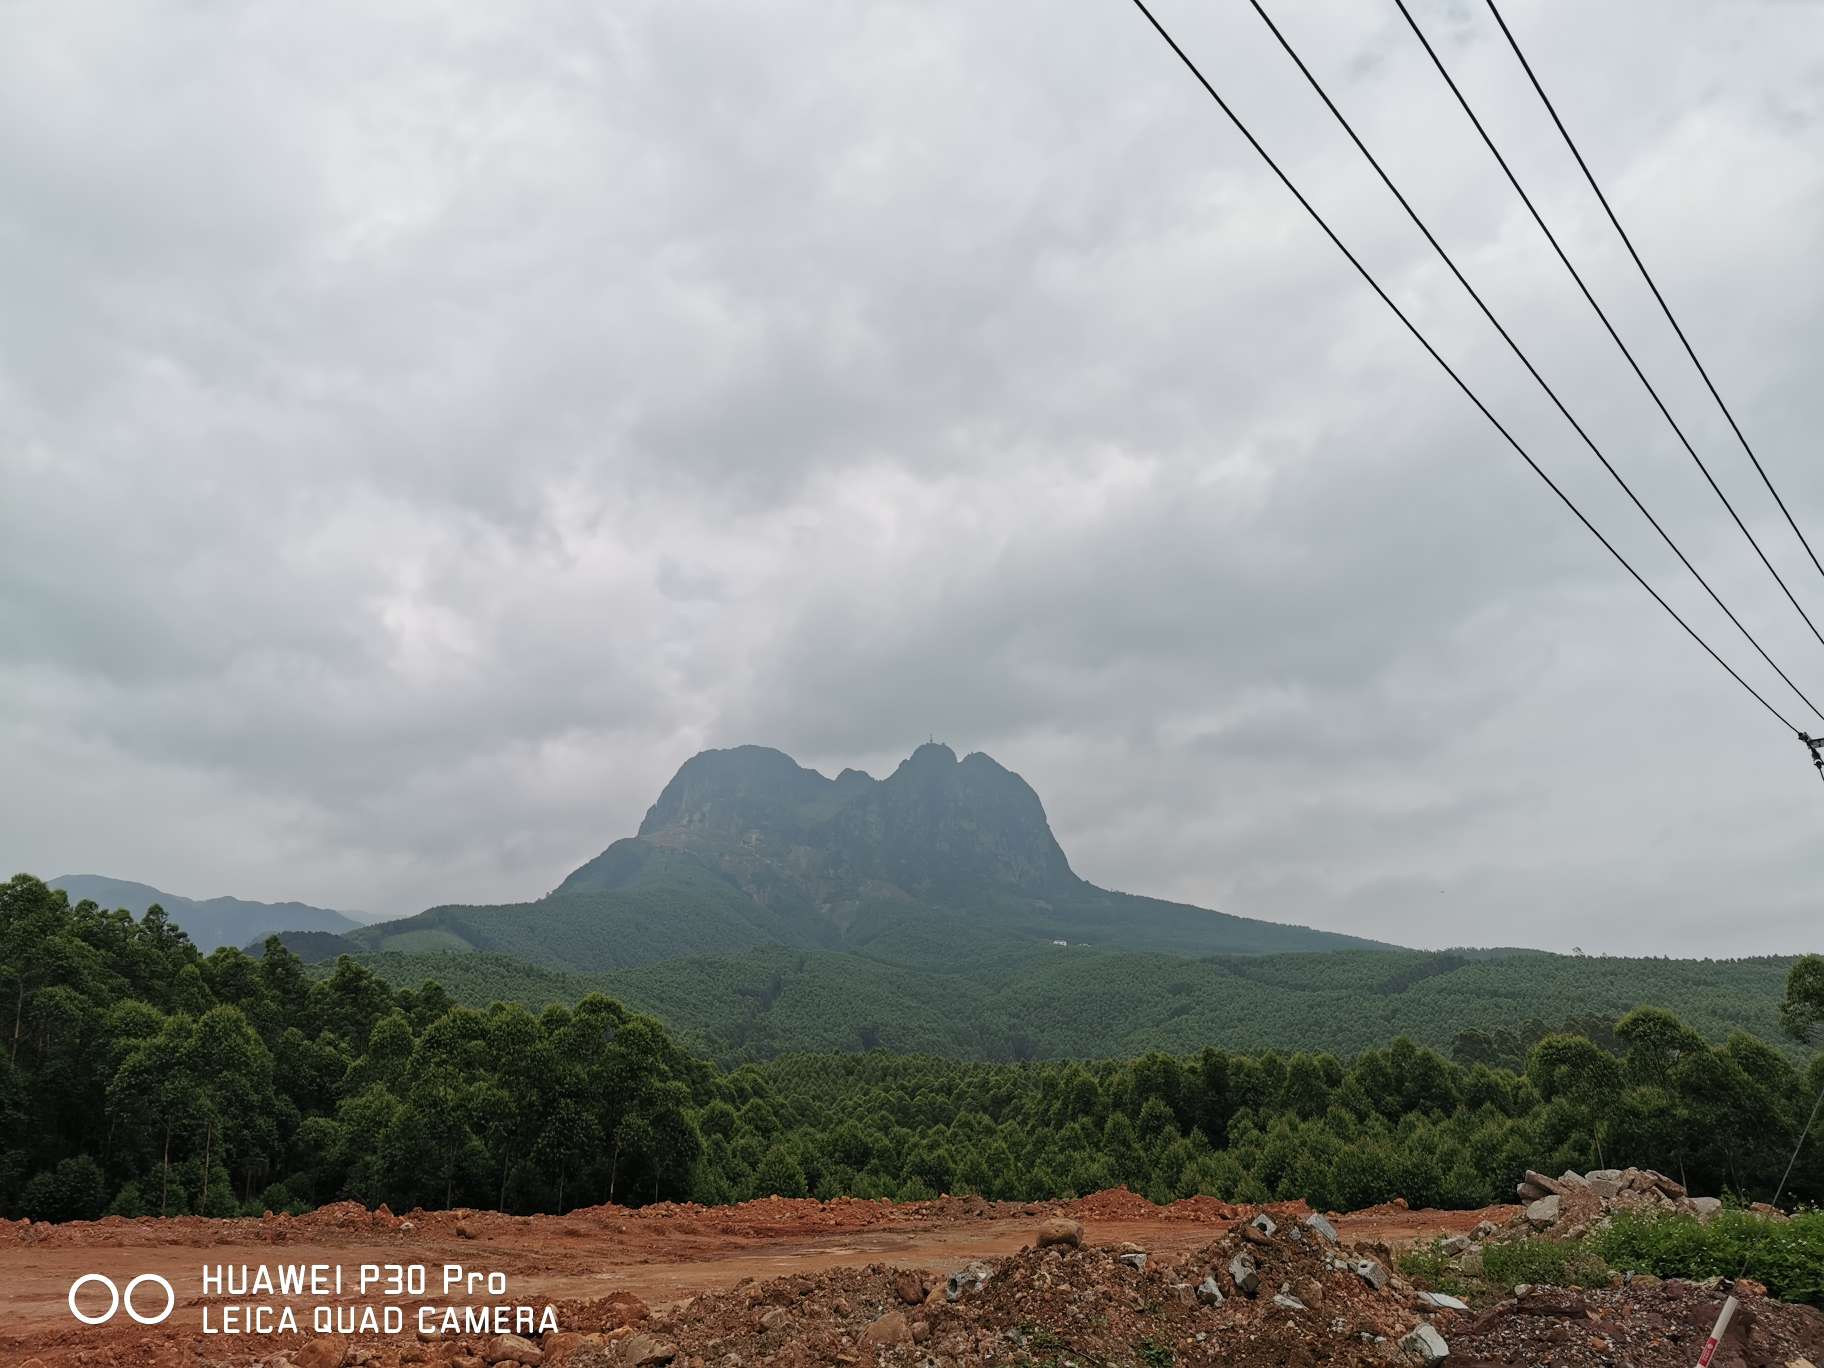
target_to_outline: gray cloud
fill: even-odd
[[[926,733],[993,754],[1036,784],[1079,871],[1109,885],[1424,944],[1513,943],[1712,954],[1794,949],[1815,938],[1818,792],[1797,750],[1622,577],[1401,333],[1130,11],[1121,6],[565,6],[486,12],[426,3],[271,13],[72,4],[15,6],[0,68],[0,720],[0,854],[14,866],[390,911],[537,894],[636,820],[675,765],[702,745],[767,741],[825,769],[889,766]],[[1824,10],[1786,4],[1585,7],[1543,0],[1510,16],[1790,502],[1824,537],[1824,466],[1808,457],[1824,408],[1807,363],[1820,351]],[[1613,457],[1769,645],[1824,696],[1824,653],[1783,606],[1548,254],[1391,8],[1333,2],[1274,10],[1384,160]],[[1758,684],[1765,677],[1528,384],[1245,9],[1166,4],[1163,14],[1315,200],[1576,498]],[[1812,604],[1824,601],[1478,6],[1435,3],[1420,15],[1713,466]]]

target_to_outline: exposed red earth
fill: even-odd
[[[1399,1246],[1513,1221],[1520,1208],[1414,1212],[1398,1202],[1333,1218],[1341,1243],[1333,1246],[1303,1225],[1302,1203],[1268,1205],[1277,1233],[1244,1228],[1259,1211],[1200,1197],[1161,1207],[1119,1188],[1072,1202],[1013,1204],[952,1197],[921,1203],[768,1199],[729,1207],[598,1207],[558,1216],[516,1217],[488,1212],[376,1213],[346,1202],[296,1217],[140,1219],[54,1225],[0,1222],[0,1364],[50,1368],[183,1368],[200,1364],[308,1368],[477,1368],[503,1361],[585,1368],[672,1362],[679,1368],[724,1364],[1144,1362],[1168,1349],[1177,1363],[1392,1363],[1408,1361],[1399,1341],[1425,1321],[1450,1338],[1451,1362],[1682,1363],[1721,1296],[1668,1283],[1644,1302],[1609,1293],[1476,1313],[1429,1310],[1391,1266]],[[342,1308],[384,1301],[403,1309],[404,1333],[221,1335],[232,1306],[253,1301],[300,1310],[327,1300]],[[103,1326],[77,1323],[66,1302],[73,1280],[92,1271],[123,1285],[138,1273],[162,1273],[178,1290],[178,1307],[165,1323],[144,1328],[120,1314]],[[1782,1363],[1824,1345],[1824,1316],[1755,1299],[1746,1316],[1753,1342],[1727,1343],[1718,1364]],[[202,1295],[202,1268],[325,1264],[344,1272],[342,1297]],[[559,1334],[528,1333],[524,1345],[472,1330],[424,1340],[416,1333],[419,1308],[504,1304],[554,1307]],[[423,1296],[353,1292],[362,1265],[427,1265],[433,1283]],[[435,1282],[445,1264],[506,1276],[504,1296],[476,1287],[446,1293]],[[1082,1224],[1081,1248],[1034,1249],[1040,1224],[1059,1216]],[[979,1290],[953,1304],[944,1297],[944,1278],[979,1261],[993,1271]],[[1237,1252],[1258,1260],[1264,1284],[1244,1298],[1227,1270]],[[1349,1268],[1356,1256],[1379,1257],[1392,1279],[1375,1287]],[[90,1315],[107,1309],[107,1291],[92,1284],[77,1302]],[[1227,1289],[1219,1304],[1193,1290],[1208,1275]],[[156,1312],[164,1298],[156,1290],[139,1305]]]

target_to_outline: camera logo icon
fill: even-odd
[[[160,1324],[170,1316],[175,1306],[175,1293],[171,1283],[161,1275],[154,1273],[143,1273],[130,1280],[123,1291],[106,1275],[92,1271],[77,1278],[71,1285],[67,1299],[71,1314],[85,1325],[100,1325],[110,1322],[122,1308],[134,1322],[148,1326]],[[79,1291],[92,1282],[106,1289],[109,1300],[107,1310],[99,1315],[86,1313],[76,1304]],[[163,1289],[165,1300],[163,1308],[153,1315],[144,1314],[136,1305],[136,1293],[143,1285],[149,1283]]]

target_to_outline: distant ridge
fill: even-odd
[[[63,875],[48,881],[51,887],[64,890],[73,903],[87,899],[109,909],[124,908],[138,918],[156,902],[199,949],[208,952],[222,945],[243,946],[280,931],[310,931],[338,933],[356,929],[361,923],[340,912],[297,902],[266,903],[223,896],[198,900],[167,892],[145,884],[89,874]]]

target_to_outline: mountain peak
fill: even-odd
[[[918,746],[884,781],[847,768],[833,781],[773,748],[750,745],[702,752],[683,764],[649,810],[637,833],[646,841],[703,856],[748,891],[795,889],[820,906],[897,889],[906,894],[988,885],[1041,893],[1075,885],[1076,878],[1050,830],[1039,798],[1022,779],[979,752],[960,761],[951,746],[932,740]]]
[[[896,773],[909,770],[939,770],[946,769],[958,763],[957,755],[947,744],[932,740],[918,745],[907,759],[901,762]]]

